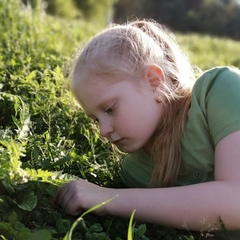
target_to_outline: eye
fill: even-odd
[[[107,109],[104,111],[107,113],[112,113],[113,111],[113,107],[111,107]]]
[[[111,107],[107,107],[104,111],[109,114],[113,112],[115,108],[115,106],[117,104],[112,105]]]

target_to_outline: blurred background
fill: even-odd
[[[43,0],[21,0],[25,4],[29,4],[34,8],[40,7],[45,9],[46,13],[63,18],[83,19],[100,26],[104,26],[112,22],[119,23],[136,18],[152,18],[163,24],[173,31],[176,31],[190,33],[194,32],[226,37],[234,39],[240,39],[240,0]]]

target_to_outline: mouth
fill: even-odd
[[[111,142],[116,145],[120,145],[121,143],[124,139],[124,138],[117,140]]]

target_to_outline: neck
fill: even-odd
[[[150,139],[143,148],[143,150],[149,154],[150,155],[152,155],[152,151],[154,142],[154,139]]]

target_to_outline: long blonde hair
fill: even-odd
[[[152,177],[152,186],[159,186],[164,187],[173,185],[176,180],[179,169],[181,165],[181,151],[180,140],[190,104],[191,98],[191,92],[194,81],[194,72],[187,58],[181,51],[173,36],[166,32],[161,25],[153,21],[145,20],[141,21],[135,21],[120,25],[112,25],[95,36],[86,46],[80,54],[77,60],[73,71],[72,84],[72,91],[77,97],[77,92],[79,79],[87,79],[93,74],[109,76],[123,79],[127,76],[132,79],[144,75],[144,66],[151,64],[159,66],[163,71],[166,79],[164,89],[165,90],[157,89],[156,94],[157,100],[163,102],[164,106],[164,111],[162,115],[161,124],[155,135],[155,141],[152,152],[152,157],[155,167]]]

